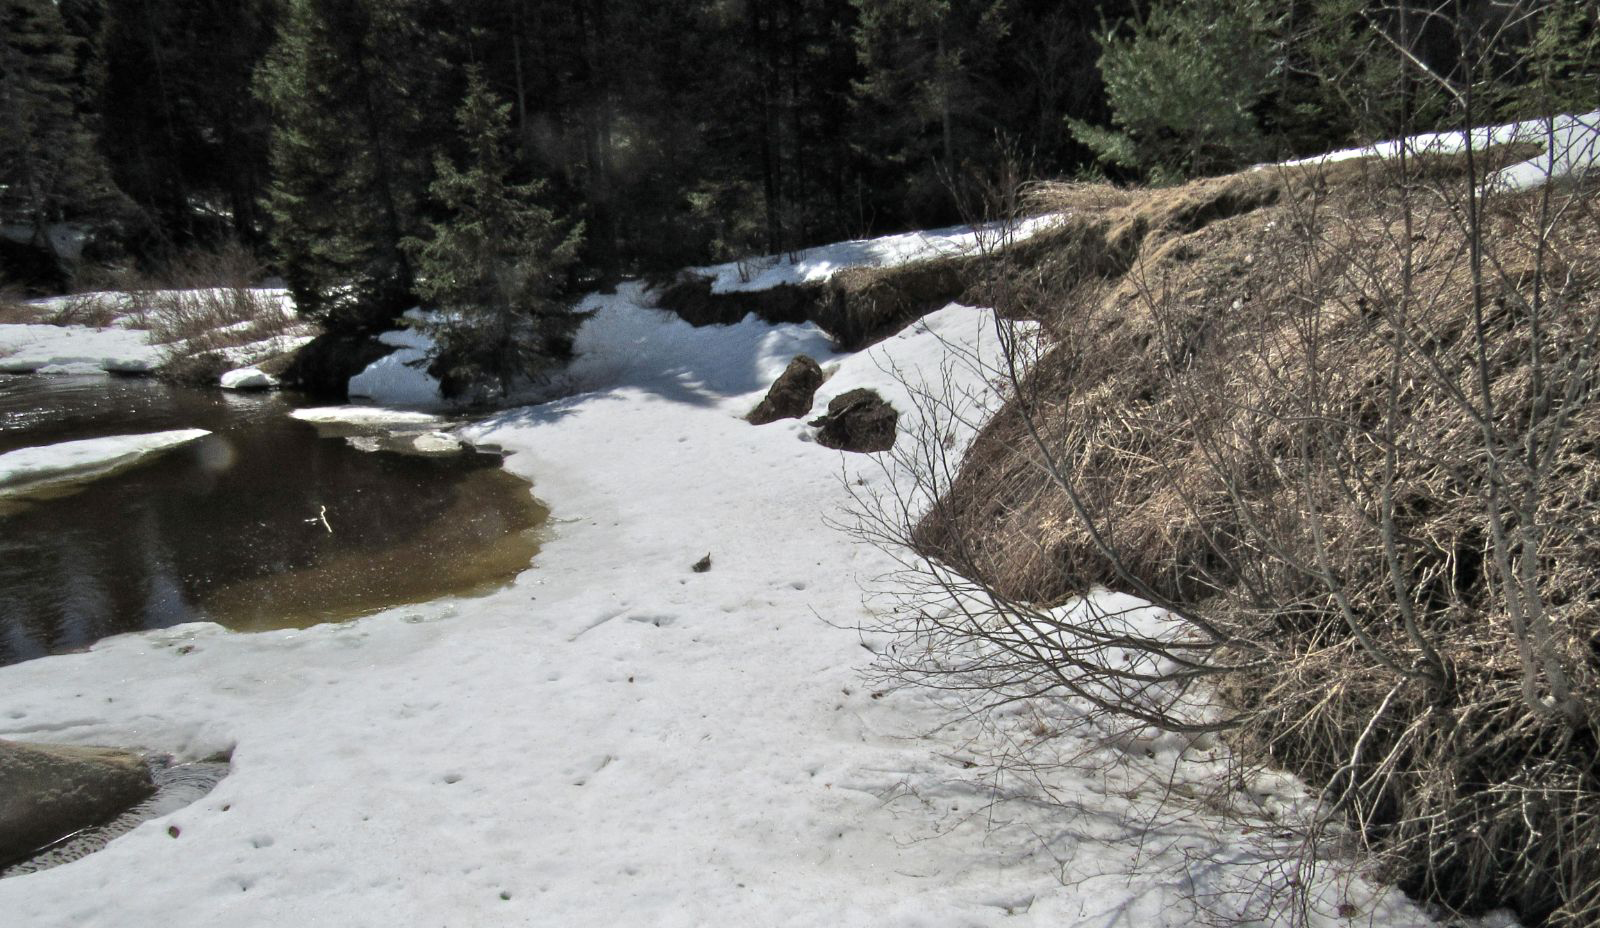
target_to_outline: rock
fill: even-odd
[[[895,442],[898,412],[872,389],[859,388],[840,395],[829,402],[827,414],[809,423],[819,429],[815,439],[824,446],[838,450],[864,453],[888,451]]]
[[[152,794],[156,790],[141,755],[116,749],[44,745],[0,741],[0,863],[24,857],[52,842],[87,827],[103,823]]]
[[[277,379],[271,375],[254,367],[248,367],[228,371],[221,376],[220,383],[222,388],[232,390],[261,390],[270,389],[278,385]]]
[[[804,354],[795,357],[773,384],[764,398],[745,418],[753,425],[763,425],[785,418],[799,418],[810,412],[815,392],[826,378],[817,361]]]

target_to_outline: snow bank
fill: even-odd
[[[434,347],[432,339],[419,329],[403,329],[382,333],[379,337],[380,342],[400,349],[374,362],[348,381],[349,397],[367,399],[378,403],[408,406],[434,406],[443,402],[439,381],[427,373],[426,362]]]
[[[865,240],[850,241],[807,249],[788,256],[769,256],[693,269],[693,273],[712,278],[713,293],[727,293],[766,290],[780,285],[824,281],[840,271],[852,267],[888,267],[937,257],[973,254],[990,238],[1000,235],[1005,226],[994,223],[977,227],[961,226],[938,230],[913,232]],[[1016,240],[1026,239],[1059,220],[1054,216],[1041,216],[1021,220],[1009,233]]]
[[[147,343],[147,332],[116,327],[102,328],[32,324],[0,324],[0,373],[79,374],[110,371],[140,373],[154,369],[160,362],[159,349]]]
[[[259,390],[275,388],[278,384],[278,379],[254,367],[247,367],[224,372],[219,381],[222,388],[232,390]]]
[[[208,291],[104,292],[47,298],[35,302],[45,313],[61,312],[71,300],[96,299],[118,308],[118,314],[109,327],[99,328],[37,324],[0,325],[0,373],[77,374],[105,372],[149,373],[163,361],[163,347],[149,343],[149,332],[143,327],[149,321],[144,311],[152,307],[160,297],[177,294],[204,297]],[[300,325],[283,334],[248,344],[221,349],[220,353],[236,368],[246,368],[268,358],[292,352],[311,340],[310,325]],[[292,297],[282,288],[258,288],[252,291],[259,303],[292,318],[295,312]],[[215,332],[226,334],[231,330],[248,330],[259,323],[253,320],[222,327]],[[186,345],[166,346],[176,354],[183,354]]]
[[[126,469],[152,456],[193,441],[211,433],[202,429],[187,429],[153,433],[115,436],[64,442],[15,450],[0,455],[0,497],[35,492],[48,486],[93,479]]]
[[[314,335],[302,332],[274,336],[254,342],[222,349],[219,353],[230,362],[242,366],[251,365],[264,360],[293,352],[314,340]]]
[[[1600,110],[1579,116],[1566,115],[1470,130],[1470,140],[1473,147],[1481,150],[1497,144],[1528,143],[1544,146],[1544,152],[1532,159],[1509,166],[1489,175],[1488,182],[1491,187],[1513,191],[1534,189],[1553,179],[1583,177],[1600,165]],[[1468,132],[1455,131],[1418,135],[1286,162],[1288,166],[1329,163],[1364,157],[1393,158],[1403,149],[1413,154],[1456,154],[1466,150],[1469,139]]]
[[[882,488],[895,469],[888,456],[848,456],[819,447],[800,420],[753,428],[741,419],[796,351],[809,352],[833,373],[816,402],[861,385],[908,404],[906,380],[939,379],[954,349],[994,355],[989,314],[954,306],[857,356],[834,355],[816,327],[745,323],[700,329],[640,305],[637,285],[588,299],[568,399],[505,412],[463,430],[467,439],[511,452],[505,463],[553,507],[553,534],[532,568],[499,593],[398,608],[352,623],[244,636],[203,624],[105,640],[89,651],[0,668],[0,738],[145,746],[191,760],[231,749],[233,772],[201,801],[141,825],[99,853],[51,870],[0,881],[7,926],[448,925],[1186,926],[1204,920],[1195,905],[1220,887],[1214,854],[1248,860],[1253,837],[1209,819],[1146,838],[1142,817],[1161,790],[1134,774],[1145,752],[1093,753],[1087,740],[1062,742],[1115,765],[1050,773],[1059,805],[989,806],[1014,788],[977,779],[971,725],[952,725],[948,707],[929,690],[873,690],[859,674],[886,644],[854,630],[871,613],[859,590],[895,566],[883,552],[853,545],[827,522],[849,519],[850,490]],[[1426,925],[1414,908],[1353,878],[1330,889],[1370,926]],[[955,367],[953,388],[982,393],[984,378]],[[1189,763],[1181,747],[1154,746],[1155,763]]]

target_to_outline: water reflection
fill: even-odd
[[[125,473],[76,487],[71,494],[0,515],[0,664],[81,647],[109,634],[208,618],[241,629],[301,626],[349,617],[404,602],[494,588],[527,566],[537,548],[537,527],[546,515],[522,482],[504,473],[492,457],[472,454],[444,457],[362,452],[285,415],[290,403],[282,397],[240,396],[136,380],[0,378],[0,451],[71,439],[199,426],[216,433]]]

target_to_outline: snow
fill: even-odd
[[[433,431],[416,436],[411,443],[414,450],[423,454],[452,454],[462,450],[463,443],[447,433],[437,431]]]
[[[816,401],[865,385],[903,405],[910,397],[891,372],[914,382],[952,370],[957,390],[984,391],[983,379],[947,365],[952,347],[994,354],[989,314],[953,305],[860,355],[837,356],[815,326],[744,323],[699,329],[641,305],[641,287],[627,284],[615,296],[591,296],[566,399],[504,412],[460,430],[471,443],[497,445],[553,511],[552,534],[533,566],[508,587],[477,599],[439,599],[339,625],[245,635],[201,623],[104,640],[88,651],[0,667],[0,738],[145,747],[191,761],[231,750],[233,772],[202,800],[144,823],[100,852],[57,868],[0,881],[7,926],[541,925],[1180,926],[1197,922],[1196,900],[1224,885],[1216,855],[1237,859],[1244,878],[1263,875],[1240,828],[1207,818],[1149,835],[1141,821],[1156,791],[1133,775],[1145,754],[1076,742],[1086,755],[1123,763],[1053,772],[1057,803],[991,803],[1022,784],[981,781],[970,770],[977,731],[930,690],[874,691],[860,676],[883,643],[855,630],[872,616],[860,589],[895,566],[885,553],[855,545],[827,523],[847,520],[851,489],[881,487],[895,469],[888,457],[843,455],[815,444],[799,419],[754,428],[741,419],[794,354],[804,350],[833,372]],[[1429,924],[1409,903],[1353,877],[1320,888],[1325,902],[1356,905],[1361,924],[1397,928]],[[1153,742],[1154,763],[1178,763],[1183,751]],[[350,409],[301,416],[350,418]],[[1315,925],[1348,923],[1311,912]],[[710,571],[689,569],[709,552]]]
[[[154,369],[160,362],[160,349],[147,343],[147,332],[116,327],[59,326],[39,324],[0,324],[0,373],[76,374],[110,372],[144,373]]]
[[[202,429],[186,429],[152,433],[114,436],[63,442],[14,450],[0,455],[0,497],[36,492],[47,487],[97,478],[128,468],[150,457],[196,440],[211,433]]]
[[[47,234],[56,253],[63,258],[72,261],[79,260],[88,237],[87,228],[71,223],[54,223],[47,226]],[[33,244],[35,233],[31,225],[11,223],[13,224],[0,224],[0,237],[19,244]]]
[[[313,340],[315,335],[301,333],[277,335],[257,341],[221,349],[219,353],[230,362],[244,366],[296,351]]]
[[[443,417],[430,413],[412,410],[401,410],[372,406],[347,405],[343,406],[301,408],[290,411],[291,417],[314,423],[351,425],[358,426],[438,426],[446,421]]]
[[[391,405],[428,407],[440,405],[443,401],[438,380],[427,373],[426,362],[434,347],[433,340],[416,327],[383,332],[377,340],[400,349],[375,361],[348,381],[348,396]]]
[[[277,378],[254,367],[246,367],[225,372],[220,379],[221,388],[232,390],[252,390],[271,389],[278,385]]]
[[[1565,115],[1473,129],[1470,135],[1461,131],[1422,134],[1404,139],[1404,150],[1414,154],[1453,154],[1465,151],[1469,141],[1478,150],[1511,143],[1533,143],[1544,147],[1543,154],[1497,171],[1488,176],[1488,187],[1512,191],[1534,189],[1553,179],[1583,177],[1600,166],[1600,110],[1582,115]],[[1364,157],[1395,158],[1402,149],[1402,141],[1392,140],[1287,162],[1287,166],[1330,163]]]
[[[33,302],[45,314],[60,312],[72,300],[95,300],[116,308],[117,316],[108,327],[97,328],[78,325],[0,324],[0,373],[85,374],[104,372],[140,374],[152,372],[163,362],[163,347],[150,343],[147,312],[160,297],[179,295],[194,302],[206,297],[209,291],[178,291],[102,292],[46,298]],[[247,368],[268,358],[292,352],[312,340],[309,325],[292,326],[288,332],[244,345],[224,348],[219,352],[237,368]],[[288,292],[280,288],[258,288],[252,291],[259,304],[277,309],[287,317],[294,317],[294,304]],[[258,322],[248,320],[213,330],[217,334],[253,328]],[[170,346],[175,354],[184,354],[187,345]]]
[[[1008,230],[1004,224],[994,223],[977,226],[961,226],[838,243],[807,249],[787,256],[769,256],[693,269],[693,273],[713,279],[712,293],[726,293],[767,290],[779,286],[824,281],[840,271],[852,267],[887,267],[938,257],[974,254],[1004,233],[1014,240],[1026,239],[1059,221],[1056,215],[1023,218]]]

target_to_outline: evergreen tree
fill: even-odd
[[[439,347],[431,369],[441,379],[447,395],[484,398],[491,394],[505,395],[519,382],[541,374],[570,355],[571,340],[580,319],[560,299],[567,270],[574,261],[581,238],[581,227],[566,228],[539,200],[546,186],[541,182],[514,183],[510,126],[511,105],[496,98],[477,67],[468,70],[468,88],[456,117],[467,155],[461,168],[440,155],[430,192],[445,212],[445,218],[427,223],[428,236],[406,241],[420,272],[418,287],[429,306],[440,311],[440,321],[429,327]]]
[[[1526,25],[1528,37],[1515,51],[1515,66],[1506,87],[1496,90],[1505,118],[1522,119],[1545,117],[1562,113],[1577,114],[1591,110],[1597,103],[1596,88],[1600,86],[1600,10],[1592,0],[1549,0],[1536,9]]]
[[[55,264],[58,278],[63,272],[55,243],[49,232],[52,224],[88,215],[118,202],[79,102],[81,94],[74,80],[80,43],[67,33],[54,0],[0,0],[0,223],[28,228],[32,244]]]
[[[1100,64],[1115,128],[1107,129],[1076,120],[1070,123],[1074,135],[1105,162],[1162,176],[1205,173],[1232,168],[1265,155],[1272,148],[1263,130],[1260,109],[1275,94],[1283,54],[1278,20],[1288,7],[1272,0],[1164,0],[1126,29],[1112,28],[1103,37]]]
[[[429,0],[289,0],[276,44],[258,71],[257,88],[273,114],[271,157],[274,175],[267,199],[276,251],[300,309],[336,331],[360,331],[385,325],[415,302],[415,274],[402,242],[418,231],[430,173],[429,157],[437,148],[449,110],[440,106],[443,83],[439,39],[449,35],[444,11]]]
[[[1011,25],[1007,0],[851,0],[860,15],[853,36],[863,74],[854,87],[858,118],[856,142],[879,186],[899,187],[916,222],[934,222],[952,218],[947,187],[962,164],[985,159],[996,140],[998,125],[994,72],[999,65],[997,52]]]
[[[268,176],[268,121],[264,105],[252,94],[252,74],[272,42],[279,0],[104,0],[98,16],[77,13],[97,45],[97,107],[101,115],[105,147],[118,185],[149,215],[167,245],[207,244],[227,234],[246,242],[256,242],[263,228],[258,206]]]

